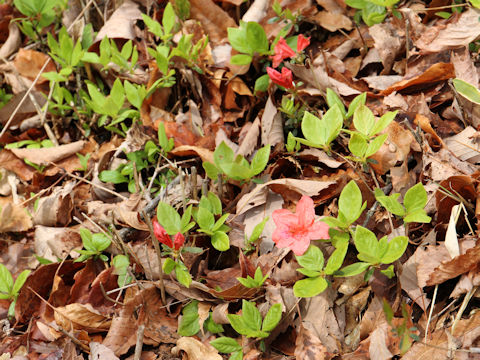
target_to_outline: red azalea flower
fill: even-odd
[[[314,202],[309,196],[302,196],[301,200],[297,204],[295,214],[286,209],[275,210],[272,215],[274,221],[277,227],[271,237],[278,247],[283,248],[289,248],[297,255],[303,255],[309,247],[311,240],[326,239],[330,239],[328,234],[329,226],[322,222],[314,222],[315,218]]]
[[[157,219],[154,219],[152,223],[153,223],[154,234],[158,241],[163,244],[171,248],[173,248],[173,243],[170,237],[162,226],[158,223]]]
[[[310,38],[306,38],[301,34],[299,34],[297,40],[297,52],[300,52],[304,50],[310,43]]]
[[[290,70],[285,67],[282,68],[281,73],[274,69],[270,67],[267,67],[267,72],[271,80],[276,84],[288,89],[293,87],[293,78],[292,71]]]
[[[281,62],[285,59],[290,58],[296,56],[296,54],[293,49],[290,48],[283,37],[280,37],[279,41],[277,43],[274,48],[274,55],[272,59],[273,64],[271,65],[275,68],[278,67]]]
[[[175,250],[179,250],[183,245],[185,241],[185,238],[183,234],[179,232],[175,235],[174,240],[174,246]]]

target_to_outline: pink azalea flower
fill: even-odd
[[[310,38],[306,38],[301,34],[299,34],[297,40],[297,52],[300,52],[304,50],[310,43]]]
[[[288,69],[285,67],[282,68],[281,73],[278,71],[270,67],[267,67],[267,73],[272,81],[276,84],[284,87],[288,89],[293,87],[293,76],[292,71]]]
[[[185,238],[183,234],[179,232],[175,235],[174,240],[174,249],[178,251],[183,245],[185,241]]]
[[[277,43],[274,48],[274,55],[272,58],[272,65],[274,68],[278,67],[283,60],[292,57],[296,56],[296,54],[294,50],[289,47],[287,43],[283,37],[280,37],[279,41]]]
[[[170,237],[167,233],[165,229],[158,223],[157,219],[154,218],[153,223],[152,221],[155,236],[159,242],[171,248],[173,248],[173,243]]]
[[[275,210],[272,215],[274,221],[277,226],[272,236],[273,240],[279,248],[289,248],[297,255],[303,255],[309,247],[311,240],[326,239],[330,239],[328,234],[329,226],[322,222],[315,222],[315,213],[313,200],[307,196],[302,196],[301,200],[297,204],[295,214],[286,209]]]

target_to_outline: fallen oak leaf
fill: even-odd
[[[36,149],[10,149],[17,157],[22,159],[27,160],[37,165],[46,165],[57,162],[81,151],[85,145],[85,141],[80,140],[69,144],[61,145],[53,147]]]

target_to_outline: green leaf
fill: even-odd
[[[386,196],[381,189],[377,188],[376,187],[374,193],[377,201],[391,213],[398,216],[404,216],[405,214],[405,210],[403,206],[399,203],[398,199],[400,195],[399,193],[396,193],[389,196]]]
[[[371,141],[370,141],[368,145],[365,153],[365,157],[369,157],[376,153],[380,148],[388,137],[388,134],[383,134],[376,137]]]
[[[267,145],[257,151],[257,152],[253,158],[251,164],[251,170],[254,175],[256,175],[262,172],[265,168],[268,162],[270,154],[270,147],[271,146]]]
[[[235,155],[232,149],[223,141],[217,147],[214,152],[214,157],[215,165],[222,169],[222,165],[227,164],[231,165],[234,161],[235,159]]]
[[[367,254],[375,258],[377,253],[378,244],[378,240],[373,232],[359,225],[355,229],[354,239],[354,243],[356,248],[359,253]]]
[[[124,176],[117,170],[104,170],[99,174],[99,178],[102,182],[109,183],[117,184],[124,183],[128,182],[128,178]]]
[[[406,193],[404,199],[404,205],[408,213],[410,213],[420,209],[423,210],[428,201],[428,197],[426,192],[422,184],[418,183],[409,189]]]
[[[176,266],[176,262],[172,259],[168,257],[165,260],[164,264],[163,262],[163,272],[168,275],[169,274],[174,270]]]
[[[243,352],[242,350],[239,350],[232,352],[229,358],[229,360],[242,360],[243,358]]]
[[[214,193],[209,191],[207,195],[207,199],[208,199],[211,205],[212,209],[211,208],[212,213],[216,215],[220,215],[222,212],[222,205],[221,201],[218,196]]]
[[[231,353],[236,351],[240,351],[242,350],[242,346],[234,339],[229,337],[220,337],[210,342],[211,345],[220,352],[223,353]]]
[[[431,219],[431,217],[426,214],[425,210],[421,209],[419,209],[412,212],[409,212],[404,218],[404,223],[416,222],[419,223],[430,223]]]
[[[328,282],[322,277],[315,277],[313,278],[309,278],[300,280],[296,282],[293,288],[295,297],[312,297],[317,295],[324,291],[328,286]]]
[[[211,238],[211,242],[214,248],[218,250],[219,251],[225,251],[229,249],[230,247],[229,238],[228,236],[225,232],[221,231],[216,231],[212,236]]]
[[[262,331],[269,332],[273,330],[277,326],[281,319],[282,315],[282,308],[281,304],[277,303],[273,305],[272,305],[266,315],[263,321],[262,327]]]
[[[478,88],[467,82],[460,79],[453,79],[453,84],[457,92],[468,100],[476,104],[480,104],[480,92]]]
[[[202,165],[208,177],[212,180],[217,180],[218,178],[218,174],[220,173],[218,169],[213,163],[207,162],[203,162]]]
[[[327,104],[330,108],[337,104],[343,116],[347,115],[346,114],[346,110],[342,100],[340,98],[331,88],[327,88],[326,91],[326,100]]]
[[[353,117],[353,122],[356,129],[362,134],[369,137],[371,131],[375,124],[374,116],[372,112],[368,107],[364,105],[360,105],[356,110]]]
[[[124,83],[124,87],[127,99],[132,105],[138,109],[140,109],[146,94],[146,92],[144,88],[142,93],[140,86],[136,86],[130,83],[129,81],[125,80]]]
[[[354,132],[351,136],[348,145],[348,147],[351,153],[357,157],[361,159],[364,159],[368,148],[368,144],[366,140],[363,136],[358,133]]]
[[[269,219],[269,217],[265,217],[260,223],[255,226],[250,237],[248,241],[251,243],[257,241],[261,235],[264,229],[266,223]]]
[[[345,277],[354,276],[363,273],[370,265],[370,263],[361,262],[357,262],[357,263],[352,264],[345,267],[340,270],[337,271],[334,275],[338,277],[341,276],[341,277]]]
[[[102,233],[97,233],[92,235],[92,245],[95,250],[99,252],[103,251],[109,247],[111,243],[111,241],[109,237]]]
[[[319,271],[312,270],[304,268],[299,268],[295,270],[302,274],[308,277],[316,277],[321,275],[321,272]]]
[[[254,303],[246,300],[242,300],[242,315],[244,322],[246,326],[255,331],[260,330],[262,323],[262,318],[260,313],[258,309]]]
[[[326,145],[329,145],[338,136],[343,125],[343,116],[339,107],[334,104],[324,115],[322,118],[322,122],[326,131]]]
[[[324,257],[322,251],[318,247],[314,245],[310,245],[306,252],[300,256],[296,256],[297,261],[299,265],[309,270],[317,271],[321,271],[323,267],[324,261]]]
[[[358,186],[354,180],[351,180],[344,188],[341,193],[339,199],[338,203],[339,211],[339,215],[342,214],[348,222],[348,225],[352,224],[356,220],[357,220],[363,210],[363,208],[366,204],[362,205],[362,195],[360,190]]]
[[[392,263],[401,257],[404,253],[408,245],[408,238],[405,236],[399,236],[394,238],[389,242],[388,241],[388,246],[386,252],[383,256],[381,260],[382,263],[387,264]]]
[[[253,55],[251,52],[251,48],[248,43],[246,36],[246,23],[240,20],[240,28],[227,28],[228,39],[232,47],[239,52],[248,54]]]
[[[317,145],[322,146],[326,145],[326,135],[321,125],[321,120],[317,117],[305,110],[301,126],[302,132],[305,138],[311,142]]]
[[[337,245],[335,250],[330,256],[328,260],[324,270],[326,275],[331,275],[339,269],[342,265],[344,261],[348,248],[348,240],[345,242]]]
[[[84,228],[80,228],[79,232],[82,240],[83,245],[85,249],[93,251],[96,250],[93,245],[92,242],[92,234],[89,229]]]
[[[169,235],[174,235],[182,230],[182,225],[180,216],[174,208],[168,204],[164,202],[159,202],[157,209],[157,217],[158,221],[164,228]]]
[[[165,7],[162,19],[162,23],[164,30],[165,34],[170,34],[172,31],[176,21],[176,18],[174,10],[171,3],[169,2],[168,2],[166,7]]]
[[[196,220],[198,224],[201,229],[210,230],[212,230],[213,227],[215,222],[213,214],[210,211],[203,207],[199,207],[197,212],[196,219]]]
[[[8,295],[8,297],[2,297],[5,298],[10,298],[11,295],[13,295],[13,278],[10,272],[5,265],[1,264],[0,265],[0,293],[3,295]]]
[[[269,78],[268,74],[265,74],[256,79],[254,87],[254,91],[256,95],[257,92],[265,92],[268,90],[269,82]]]
[[[385,275],[390,279],[394,277],[395,276],[394,267],[395,266],[391,265],[386,269],[382,270],[380,270],[381,273]]]
[[[252,57],[251,55],[243,54],[235,54],[237,55],[233,55],[230,59],[230,64],[235,65],[247,65],[251,63],[252,61]]]
[[[224,223],[227,219],[230,214],[228,213],[227,213],[223,215],[217,220],[212,228],[212,231],[217,231],[221,229]]]
[[[184,307],[182,311],[183,315],[179,325],[178,332],[181,336],[193,336],[200,331],[199,319],[198,310],[198,300],[194,300]]]
[[[237,277],[237,279],[244,287],[251,288],[255,288],[259,286],[257,282],[249,276],[246,277],[248,278],[245,278]]]
[[[222,325],[220,324],[215,323],[212,316],[212,312],[210,312],[208,317],[206,321],[204,323],[204,329],[214,334],[224,332],[224,329]]]
[[[378,120],[370,131],[370,136],[374,136],[382,131],[393,121],[396,116],[398,112],[399,111],[394,111],[392,112],[390,111],[386,113]]]
[[[189,288],[190,285],[192,281],[192,278],[190,274],[184,265],[180,263],[177,263],[175,268],[175,272],[177,279],[179,282],[181,284],[188,288]]]
[[[227,317],[231,325],[236,332],[243,335],[248,336],[252,333],[252,330],[246,324],[242,316],[231,314],[227,314]]]
[[[251,50],[251,56],[255,52],[262,54],[268,51],[269,47],[269,43],[266,35],[264,30],[262,26],[256,22],[251,21],[247,23],[246,30],[246,39]]]
[[[354,98],[350,104],[346,117],[347,119],[351,117],[359,106],[364,105],[366,102],[366,93],[362,93]],[[362,8],[365,0],[360,0],[361,4],[362,2]],[[355,6],[353,6],[349,4],[349,6],[353,7]]]

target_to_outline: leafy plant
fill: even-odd
[[[424,187],[420,182],[412,187],[405,193],[403,204],[403,207],[398,200],[400,194],[397,193],[387,196],[383,193],[381,189],[375,189],[375,196],[378,202],[390,212],[395,215],[402,217],[405,224],[406,223],[414,222],[421,223],[428,223],[432,220],[426,213],[424,209],[428,201],[428,197]]]
[[[367,26],[371,26],[383,22],[387,14],[387,8],[393,11],[398,17],[398,15],[393,8],[400,0],[346,0],[346,4],[353,8],[358,9],[355,15],[355,19],[358,23],[361,18]]]
[[[249,22],[245,22],[241,20],[238,28],[228,28],[228,39],[233,49],[237,50],[240,54],[232,56],[230,60],[231,64],[240,65],[249,65],[251,62],[256,52],[260,55],[266,55],[270,54],[269,43],[263,27],[256,22],[251,21]]]
[[[270,146],[265,146],[257,151],[250,164],[243,156],[239,155],[235,156],[234,151],[223,141],[214,151],[214,164],[207,162],[203,162],[203,168],[205,169],[207,176],[213,180],[217,179],[219,174],[222,173],[234,180],[247,181],[262,172],[265,168],[268,162],[270,153]]]
[[[88,168],[88,162],[91,156],[91,153],[89,153],[85,155],[83,155],[79,153],[76,154],[80,162],[81,167],[77,170],[86,172]]]
[[[200,330],[200,325],[198,309],[198,300],[193,300],[182,309],[182,317],[179,323],[178,332],[181,336],[193,336],[197,334]],[[209,312],[208,318],[204,321],[203,326],[204,330],[213,333],[219,333],[224,331],[223,326],[214,322],[212,318],[212,312]]]
[[[325,113],[321,119],[307,111],[305,111],[301,125],[302,132],[305,138],[306,139],[295,137],[295,140],[305,145],[320,148],[330,153],[332,141],[336,139],[339,134],[343,124],[343,118],[342,113],[338,105],[335,104]]]
[[[396,115],[397,111],[385,113],[377,122],[374,116],[370,109],[364,105],[359,105],[354,113],[353,122],[357,131],[343,130],[351,135],[348,146],[353,156],[352,159],[367,165],[367,159],[378,151],[388,137],[388,134],[377,135],[381,132],[392,122]]]
[[[26,16],[26,18],[17,19],[21,31],[28,37],[35,41],[39,39],[43,28],[47,27],[53,23],[58,13],[66,6],[66,2],[61,0],[37,0],[33,1],[29,0],[14,0],[13,3],[20,13]]]
[[[337,218],[327,217],[322,220],[332,227],[336,227],[342,230],[348,230],[351,226],[360,216],[367,206],[366,202],[362,202],[362,195],[358,186],[353,179],[343,188],[338,201],[338,214]]]
[[[358,107],[362,105],[365,105],[366,101],[366,94],[365,92],[361,94],[356,96],[351,102],[349,106],[347,111],[345,106],[343,102],[337,94],[331,89],[327,88],[326,92],[326,96],[325,98],[328,106],[331,108],[336,104],[337,104],[343,116],[345,122],[348,124],[347,121],[351,118]]]
[[[133,279],[132,278],[128,273],[128,268],[130,264],[130,260],[129,260],[128,256],[122,255],[119,254],[114,257],[112,261],[112,265],[115,269],[114,274],[118,275],[117,284],[118,282],[119,287],[122,287],[129,284]]]
[[[199,227],[198,231],[206,234],[211,237],[211,242],[214,248],[220,251],[224,251],[228,250],[230,246],[229,239],[227,232],[231,229],[226,225],[224,224],[228,217],[230,213],[223,214],[219,219],[215,220],[214,214],[208,207],[204,205],[205,203],[200,202],[197,211],[194,213],[194,217]]]
[[[8,300],[11,301],[8,311],[8,317],[15,317],[15,306],[18,295],[20,290],[24,284],[27,278],[31,271],[29,270],[25,270],[20,273],[14,283],[13,276],[4,264],[0,264],[0,299]]]
[[[238,277],[237,280],[244,286],[248,288],[258,288],[262,286],[265,281],[268,277],[268,274],[264,276],[260,267],[257,267],[253,278],[248,275],[247,276],[246,278],[242,278]]]
[[[361,226],[357,226],[353,236],[355,246],[358,252],[357,256],[360,262],[349,265],[336,272],[336,276],[352,276],[357,275],[370,268],[365,277],[367,281],[375,269],[382,264],[391,264],[402,256],[408,245],[408,238],[405,236],[398,236],[388,241],[386,235],[378,240],[373,232]],[[380,271],[390,278],[394,276],[393,265],[385,270]]]
[[[210,342],[211,345],[221,353],[231,354],[229,360],[243,360],[243,351],[242,347],[235,339],[228,337],[220,337]]]
[[[109,237],[102,233],[98,233],[92,234],[87,228],[82,228],[79,230],[83,245],[84,250],[75,250],[82,255],[75,260],[75,262],[82,262],[92,257],[96,258],[100,258],[104,262],[108,261],[108,257],[101,253],[105,250],[110,246],[111,242]]]
[[[392,309],[389,303],[383,298],[383,310],[385,314],[387,322],[392,327],[392,331],[400,340],[399,346],[401,355],[404,355],[411,347],[413,341],[420,341],[420,340],[417,334],[418,333],[418,329],[412,325],[411,314],[411,310],[408,309],[406,304],[402,302],[402,316],[403,320],[400,325],[395,327],[393,323],[393,318],[394,314]]]
[[[237,333],[252,338],[264,338],[268,337],[270,333],[277,325],[281,319],[282,311],[281,304],[275,304],[270,307],[262,322],[262,317],[254,302],[250,302],[246,300],[242,300],[242,315],[228,314],[227,317],[231,325]]]

